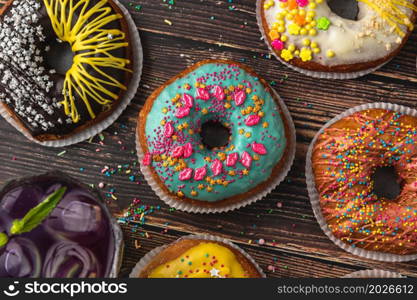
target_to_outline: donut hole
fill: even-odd
[[[356,21],[358,20],[359,8],[358,1],[356,0],[329,0],[328,3],[329,8],[330,7],[331,11],[337,15],[342,18],[351,20]]]
[[[54,69],[59,75],[65,75],[70,68],[73,64],[73,60],[74,54],[72,50],[71,45],[67,42],[65,42],[55,38],[54,38],[47,42],[50,48],[50,49],[46,58],[46,63],[50,69]]]
[[[390,200],[394,200],[400,195],[401,191],[401,182],[394,166],[383,166],[381,167],[377,167],[372,175],[371,179],[373,183],[373,191],[375,195],[379,198],[385,198]]]
[[[202,143],[210,150],[224,147],[229,144],[231,134],[229,128],[223,125],[220,121],[214,120],[208,120],[202,124],[200,134]]]

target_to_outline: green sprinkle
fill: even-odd
[[[56,155],[59,156],[63,156],[66,152],[66,150],[60,152]]]

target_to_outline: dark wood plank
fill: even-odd
[[[141,199],[141,204],[160,208],[147,216],[145,225],[123,225],[126,243],[126,252],[121,274],[126,277],[133,266],[145,253],[153,248],[173,241],[180,236],[193,233],[209,233],[229,238],[247,250],[267,272],[269,266],[275,266],[275,272],[268,271],[269,276],[282,277],[338,277],[359,269],[378,268],[396,271],[411,276],[417,276],[417,263],[387,264],[362,259],[351,255],[335,246],[321,231],[312,212],[306,189],[304,176],[305,158],[308,145],[319,128],[332,117],[355,105],[380,101],[391,102],[416,107],[417,91],[416,61],[417,45],[417,34],[413,33],[409,42],[398,57],[375,73],[359,79],[345,81],[312,79],[292,71],[266,55],[268,50],[260,38],[255,18],[253,0],[243,0],[234,2],[209,0],[205,1],[179,0],[171,10],[161,1],[123,2],[132,13],[141,33],[145,54],[144,73],[141,85],[132,103],[115,124],[103,133],[104,141],[97,136],[90,142],[85,142],[61,149],[45,148],[31,143],[4,121],[0,119],[0,184],[14,177],[46,171],[52,169],[60,169],[87,183],[95,184],[105,182],[103,193],[116,216],[136,198]],[[195,215],[171,210],[156,197],[139,172],[135,151],[135,127],[137,114],[149,94],[166,80],[193,63],[206,58],[229,58],[247,63],[272,83],[288,105],[297,129],[297,153],[294,165],[287,179],[265,199],[253,205],[230,213],[215,215]],[[111,177],[102,172],[106,165],[109,169]],[[259,239],[267,241],[263,246],[256,243]],[[107,194],[113,190],[116,201]],[[229,10],[229,5],[235,5],[237,9]],[[165,23],[165,19],[172,21],[172,26]],[[135,241],[142,246],[136,250]],[[143,5],[139,11],[134,6]]]

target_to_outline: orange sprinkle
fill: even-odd
[[[306,24],[306,21],[305,16],[300,15],[296,15],[294,18],[294,22],[299,25],[302,26]]]
[[[288,0],[287,3],[288,8],[291,10],[298,8],[298,4],[296,0]]]

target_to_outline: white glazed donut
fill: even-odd
[[[358,0],[359,13],[356,20],[345,19],[334,13],[330,8],[326,0],[258,0],[258,19],[263,32],[271,49],[279,59],[289,64],[302,69],[319,72],[357,72],[374,68],[379,66],[391,59],[402,47],[413,28],[417,10],[417,0]]]

